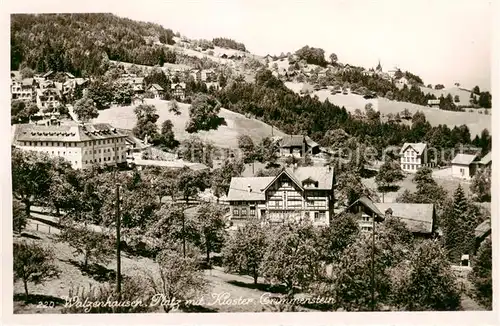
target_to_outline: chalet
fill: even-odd
[[[176,83],[178,84],[173,84],[171,85],[172,95],[175,98],[181,101],[183,101],[185,98],[185,94],[186,84],[184,83]]]
[[[467,180],[472,178],[475,174],[477,167],[475,163],[477,156],[473,154],[464,154],[460,153],[455,156],[451,163],[451,168],[452,176],[455,177],[465,179]]]
[[[405,85],[410,85],[410,84],[409,80],[405,77],[404,76],[400,78],[398,78],[395,80],[395,84],[401,87],[403,87]]]
[[[36,103],[37,107],[41,110],[43,109],[56,108],[61,104],[60,99],[61,101],[61,96],[60,92],[56,87],[52,88],[36,89]]]
[[[376,203],[364,195],[348,207],[346,211],[357,215],[360,228],[362,232],[371,232],[375,222],[380,222],[388,218],[394,217],[399,218],[414,235],[419,237],[426,238],[433,237],[436,232],[435,226],[436,216],[435,208],[433,204],[400,203]]]
[[[59,75],[63,75],[66,80],[69,79],[75,79],[75,76],[72,74],[68,72],[60,72],[50,71],[42,75],[42,78],[45,80],[54,80],[55,77]]]
[[[164,95],[164,90],[160,85],[156,84],[153,84],[148,87],[147,91],[151,93],[154,99],[162,99]]]
[[[428,106],[430,107],[434,107],[439,108],[440,106],[440,100],[438,99],[429,99],[428,102]]]
[[[143,93],[144,91],[144,79],[143,77],[139,77],[128,75],[123,76],[122,74],[122,76],[118,81],[119,83],[123,85],[127,85],[131,86],[135,94]]]
[[[279,142],[279,146],[280,150],[279,152],[280,156],[284,157],[289,156],[302,157],[306,154],[316,155],[320,152],[320,148],[318,144],[312,140],[309,136],[297,135],[285,135]]]
[[[294,220],[308,220],[317,225],[329,225],[333,210],[334,180],[334,173],[332,167],[298,167],[293,169],[285,168],[275,177],[232,177],[227,199],[230,205],[230,218],[233,224],[240,225],[252,220],[273,223]]]
[[[401,169],[404,171],[413,173],[420,169],[420,168],[430,166],[428,162],[427,151],[427,143],[405,143],[401,149],[399,154],[401,158]]]

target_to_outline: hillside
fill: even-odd
[[[471,92],[462,88],[456,87],[449,88],[445,88],[440,90],[432,89],[434,88],[421,87],[421,90],[425,93],[429,93],[435,95],[438,99],[441,95],[445,98],[449,93],[454,99],[457,94],[459,97],[460,102],[455,102],[456,105],[462,106],[469,106],[470,104],[469,99],[470,101]]]
[[[248,135],[256,142],[260,141],[263,137],[271,136],[272,131],[272,127],[258,120],[247,118],[243,115],[225,109],[221,109],[220,116],[226,120],[227,126],[220,126],[217,130],[205,131],[194,134],[204,140],[211,141],[218,147],[231,148],[238,148],[238,136],[243,135]],[[173,129],[178,140],[182,140],[191,136],[184,129],[189,117],[189,104],[178,103],[181,114],[177,115],[169,111],[169,101],[147,99],[144,103],[155,105],[159,113],[158,126],[166,119],[170,119],[173,123]],[[136,117],[133,111],[134,106],[127,106],[123,107],[114,107],[100,112],[99,117],[93,121],[110,123],[117,128],[132,129],[137,121]],[[273,132],[275,136],[283,136],[284,133],[274,128]]]
[[[472,112],[466,112],[446,111],[406,102],[391,101],[385,98],[369,99],[365,99],[361,96],[353,94],[343,95],[342,94],[332,95],[329,90],[320,90],[311,92],[311,96],[317,95],[320,101],[324,101],[328,98],[331,103],[341,107],[345,107],[349,112],[353,113],[358,107],[363,113],[365,104],[372,103],[375,110],[380,111],[382,115],[386,115],[390,113],[394,114],[399,113],[406,108],[412,113],[419,111],[423,112],[432,126],[436,126],[440,124],[446,124],[451,128],[465,124],[468,126],[472,137],[476,135],[480,135],[483,129],[487,129],[491,132],[491,115],[480,114],[476,111]],[[296,83],[286,82],[285,86],[297,93],[304,87],[304,83]]]

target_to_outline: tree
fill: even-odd
[[[179,109],[179,107],[177,101],[173,100],[171,100],[169,104],[169,112],[173,112],[176,115],[180,115],[181,113]]]
[[[88,226],[72,222],[68,222],[62,230],[59,237],[59,241],[67,242],[75,250],[75,254],[83,255],[83,262],[82,266],[86,271],[89,262],[101,263],[105,263],[109,261],[109,259],[113,252],[113,242],[108,235],[102,232],[94,231]]]
[[[162,299],[161,302],[164,312],[168,313],[174,309],[180,308],[183,303],[185,304],[187,300],[192,300],[206,291],[208,284],[199,268],[195,257],[188,256],[184,257],[174,250],[168,249],[161,252],[156,258],[157,267],[155,275],[152,271],[145,271],[144,275],[151,289],[156,295],[160,295]]]
[[[446,205],[442,217],[442,224],[444,236],[444,245],[447,250],[451,261],[458,262],[462,254],[472,254],[474,242],[474,229],[476,224],[475,217],[471,212],[470,207],[460,183],[453,196],[453,200]]]
[[[472,90],[472,93],[475,94],[479,95],[481,93],[480,90],[479,86],[476,85]]]
[[[46,154],[29,151],[25,151],[17,149],[12,150],[12,161],[11,165],[12,177],[12,186],[13,196],[21,201],[25,207],[26,215],[30,217],[31,206],[33,202],[46,197],[51,183],[50,176],[50,171],[52,167],[52,163]]]
[[[197,230],[197,235],[195,244],[203,251],[206,253],[206,261],[208,266],[210,266],[210,252],[219,252],[224,241],[225,231],[225,226],[226,222],[224,216],[226,212],[226,208],[217,204],[207,203],[205,204],[201,204],[198,208],[195,219],[195,223]]]
[[[487,202],[491,201],[491,169],[486,169],[477,172],[473,177],[470,188],[471,191],[477,200],[481,202]]]
[[[28,282],[32,282],[36,284],[42,283],[49,278],[57,276],[60,272],[54,264],[54,253],[48,248],[44,248],[35,243],[28,243],[24,241],[24,242],[13,244],[13,264],[14,280],[22,280],[27,301],[29,295],[28,288]]]
[[[359,235],[359,225],[357,219],[357,217],[351,214],[342,214],[339,216],[334,218],[328,226],[320,229],[319,240],[322,246],[321,252],[323,253],[324,259],[327,263],[337,263],[340,259],[343,251],[350,245],[354,243]]]
[[[156,107],[154,105],[150,105],[140,104],[134,110],[135,115],[136,113],[137,121],[136,126],[132,129],[135,136],[141,139],[145,139],[146,136],[154,141],[158,136],[158,128],[156,124],[159,117]]]
[[[410,111],[406,108],[402,111],[401,116],[404,119],[412,119],[412,115]]]
[[[175,135],[173,129],[173,124],[171,120],[166,120],[162,123],[160,135],[156,140],[155,138],[155,143],[166,149],[171,149],[175,148],[179,145],[179,141],[175,140]]]
[[[34,77],[35,71],[32,69],[28,67],[25,67],[20,70],[20,74],[22,79],[31,78],[33,78]]]
[[[412,311],[431,310],[445,311],[454,310],[458,310],[460,306],[460,292],[455,281],[455,277],[447,260],[445,252],[436,241],[426,240],[419,245],[408,261],[403,262],[394,269],[393,274],[394,289],[393,290],[393,302],[399,309]]]
[[[443,89],[446,87],[442,84],[436,84],[434,88],[437,90]]]
[[[200,131],[208,131],[213,129],[216,130],[221,125],[226,125],[225,119],[218,116],[221,107],[219,101],[213,97],[209,95],[203,94],[199,94],[193,101],[189,109],[189,113],[190,119],[186,126],[186,131],[189,133],[194,133]]]
[[[83,97],[83,98],[77,101],[74,106],[74,112],[77,116],[79,120],[83,122],[87,122],[99,116],[99,114],[98,110],[94,104],[94,101],[88,97]]]
[[[329,57],[331,64],[334,65],[337,63],[338,59],[337,55],[335,53],[331,53]]]
[[[29,122],[30,118],[34,115],[39,112],[38,107],[33,103],[26,104],[24,101],[18,100],[11,100],[11,124],[21,123],[25,123]]]
[[[193,171],[187,167],[183,167],[179,172],[177,182],[177,188],[186,202],[186,204],[200,192],[205,190],[209,185],[209,181],[208,174],[204,171]]]
[[[244,170],[244,166],[243,161],[239,160],[232,161],[226,160],[220,168],[216,169],[212,172],[211,184],[211,188],[214,194],[218,199],[222,196],[226,195],[229,190],[231,179],[234,177],[239,177]]]
[[[311,284],[317,280],[321,272],[321,265],[319,261],[320,253],[316,245],[317,241],[315,232],[313,226],[307,222],[302,223],[286,222],[272,231],[274,235],[265,253],[263,263],[263,276],[267,279],[283,284],[285,288],[288,299],[293,299],[297,286],[304,290]]]
[[[393,161],[387,160],[380,168],[375,179],[379,187],[383,192],[388,190],[390,186],[392,186],[396,182],[400,181],[404,179],[404,175],[399,162],[397,161]]]
[[[472,266],[472,273],[468,276],[474,287],[474,297],[488,309],[492,309],[492,260],[492,244],[491,239],[486,239],[480,246],[476,256],[473,259]]]
[[[223,264],[227,272],[235,272],[252,276],[255,285],[256,284],[261,273],[263,261],[267,245],[267,237],[265,228],[260,223],[249,223],[237,229],[235,233],[231,236],[224,247],[222,252],[223,256]]]
[[[245,163],[250,163],[254,161],[256,156],[256,150],[255,145],[253,141],[250,136],[246,135],[242,135],[238,136],[238,147],[243,153],[243,159]]]
[[[27,223],[28,216],[25,209],[20,201],[16,199],[13,199],[12,203],[13,213],[13,228],[14,232],[16,232],[20,233],[25,227]]]

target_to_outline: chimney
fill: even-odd
[[[249,183],[247,187],[249,187],[247,189],[249,193],[252,192],[251,186]]]
[[[391,218],[393,214],[393,212],[391,208],[388,208],[385,212],[385,217],[387,218]]]

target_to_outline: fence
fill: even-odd
[[[41,223],[36,222],[32,220],[31,219],[26,226],[26,230],[36,231],[41,232],[52,234],[60,234],[60,230],[58,228],[48,225]]]

